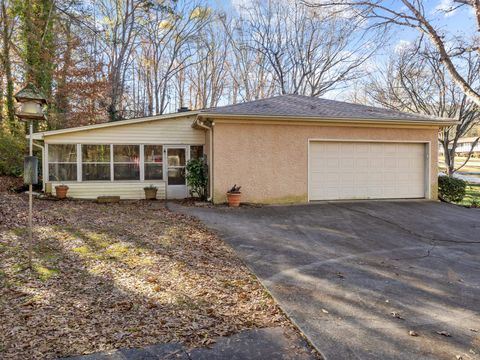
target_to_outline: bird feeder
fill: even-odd
[[[29,83],[21,90],[15,95],[15,98],[20,105],[20,107],[16,114],[22,121],[40,121],[45,119],[43,108],[47,102],[43,95],[33,84]]]

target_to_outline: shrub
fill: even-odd
[[[208,192],[208,167],[205,158],[201,157],[203,158],[189,160],[186,166],[186,178],[190,193],[192,197],[196,195],[202,200],[206,200]]]
[[[23,172],[23,165],[24,157],[26,149],[26,140],[22,138],[18,138],[8,134],[0,134],[0,175],[15,176],[21,176]]]
[[[444,176],[439,176],[438,180],[438,184],[439,196],[442,200],[449,202],[458,202],[462,201],[466,193],[466,183],[464,180],[458,179],[452,177]]]

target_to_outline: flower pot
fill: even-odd
[[[56,197],[59,199],[64,199],[67,197],[67,193],[69,189],[69,187],[65,185],[57,185],[59,186],[55,186],[56,193]]]
[[[227,193],[228,206],[231,207],[238,207],[240,204],[241,193]]]
[[[145,195],[145,199],[148,200],[156,200],[157,190],[158,189],[144,189]]]

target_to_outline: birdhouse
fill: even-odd
[[[15,98],[20,105],[20,109],[15,113],[19,118],[24,121],[37,120],[44,120],[45,118],[43,108],[47,101],[43,95],[32,83],[28,83],[26,86],[15,95]]]

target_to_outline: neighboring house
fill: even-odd
[[[468,155],[472,149],[472,155],[475,156],[480,156],[480,142],[476,142],[478,143],[472,148],[473,143],[479,138],[477,137],[467,137],[463,138],[460,138],[457,142],[457,146],[455,150],[455,154],[460,155]],[[439,150],[442,155],[443,153],[443,148],[439,146]]]
[[[38,133],[34,134],[34,139],[44,141],[44,178],[53,184],[64,183],[70,187],[69,196],[80,198],[95,198],[100,195],[118,195],[125,199],[144,198],[143,187],[150,184],[158,185],[160,197],[177,198],[189,196],[184,174],[186,161],[204,154],[209,164],[210,196],[215,203],[225,202],[225,192],[234,184],[242,186],[242,200],[247,202],[268,203],[299,203],[318,200],[355,199],[422,198],[437,199],[437,136],[439,128],[455,124],[455,121],[323,99],[294,95],[286,95],[266,99],[199,111],[191,111]]]

